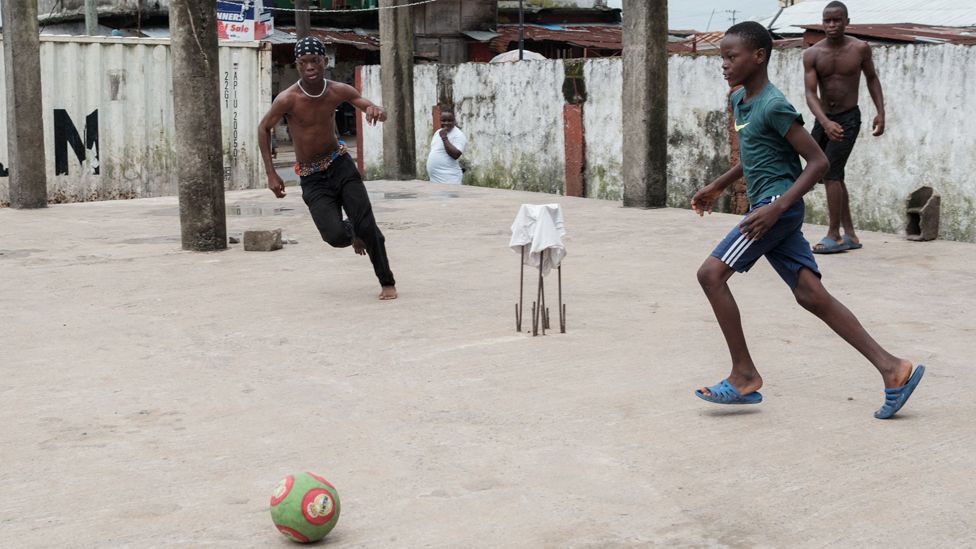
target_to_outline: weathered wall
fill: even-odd
[[[42,93],[49,201],[61,202],[171,195],[178,194],[175,171],[174,126],[169,40],[41,36]],[[224,150],[225,184],[229,189],[259,188],[265,183],[255,134],[258,121],[270,107],[270,50],[254,44],[236,43],[219,47],[222,137]],[[0,203],[8,200],[8,179],[0,169]],[[0,136],[0,163],[6,167],[6,133]],[[0,90],[0,125],[6,124],[5,94]]]
[[[730,148],[727,128],[728,116],[726,107],[728,87],[722,78],[713,57],[680,56],[672,55],[669,62],[669,96],[668,205],[675,207],[690,207],[690,199],[696,190],[720,175],[730,167]]]
[[[876,113],[862,78],[860,96],[862,127],[846,170],[852,215],[857,226],[872,230],[903,233],[905,224],[905,202],[910,192],[923,185],[931,185],[943,197],[940,238],[976,242],[976,137],[976,133],[968,119],[976,109],[976,46],[939,45],[935,46],[894,46],[873,48],[873,54],[886,100],[886,131],[882,137],[871,136],[871,124]],[[814,118],[805,104],[802,77],[802,50],[775,52],[771,60],[771,77],[804,116],[808,130],[812,129]],[[808,220],[826,224],[826,204],[823,190],[819,187],[807,195]]]
[[[427,179],[426,161],[432,134],[432,108],[436,103],[437,65],[416,65],[414,69],[414,117],[417,170],[417,178]],[[383,135],[384,127],[382,123],[371,126],[363,123],[363,150],[364,166],[367,179],[382,179],[384,175],[383,154]],[[362,95],[377,105],[383,105],[379,65],[361,67]]]
[[[459,126],[470,139],[464,157],[469,168],[465,173],[465,184],[558,193],[562,192],[564,176],[564,149],[562,125],[562,96],[563,62],[523,62],[525,63],[495,65],[474,63],[440,67],[443,75],[453,78],[453,92],[450,99],[454,106]],[[433,131],[432,108],[437,102],[438,66],[426,65],[415,68],[415,107],[418,177],[426,176],[425,166]],[[364,155],[367,177],[378,177],[382,172],[382,126],[364,131]],[[363,96],[377,103],[381,97],[378,66],[363,67]]]
[[[964,114],[976,110],[976,68],[974,47],[944,45],[940,46],[894,46],[874,48],[873,53],[886,98],[886,133],[880,137],[871,136],[871,124],[876,112],[862,78],[860,96],[863,125],[846,170],[852,213],[857,227],[903,234],[905,223],[904,203],[909,193],[923,185],[931,185],[943,196],[941,238],[976,242],[976,135],[976,131],[966,131]],[[715,56],[671,56],[669,70],[669,205],[688,208],[692,192],[728,167],[729,146],[726,125],[727,88],[721,74],[721,60]],[[605,99],[613,94],[593,93],[596,86],[619,86],[621,69],[617,60],[600,60],[587,62],[587,79],[591,92],[586,104],[587,174],[588,196],[619,198],[619,141],[608,147],[604,145],[620,127],[619,103]],[[812,130],[814,119],[805,102],[803,83],[802,49],[777,50],[771,58],[770,77],[803,115],[808,130]],[[827,223],[825,194],[819,185],[805,197],[808,222]],[[597,127],[603,120],[611,129]]]
[[[976,138],[965,116],[976,111],[976,47],[944,45],[875,47],[874,58],[886,96],[887,130],[883,137],[870,136],[875,111],[862,78],[860,103],[864,122],[846,172],[855,223],[865,229],[904,233],[906,199],[911,190],[930,184],[942,195],[942,238],[976,243]],[[465,183],[563,193],[564,174],[562,107],[563,62],[554,60],[505,64],[470,64],[440,67],[454,78],[451,96],[456,106],[458,124],[469,136]],[[727,111],[727,86],[721,75],[721,60],[716,56],[673,55],[669,64],[669,206],[688,207],[692,193],[728,168],[730,152]],[[619,59],[586,60],[583,72],[588,93],[584,107],[586,196],[615,200],[621,199],[621,105],[622,66]],[[803,115],[810,131],[814,120],[803,97],[802,49],[777,50],[771,60],[770,77]],[[430,140],[430,108],[434,100],[416,100],[418,130],[426,132],[423,140],[418,136],[418,164],[425,162]],[[827,223],[823,187],[816,187],[806,198],[809,222]],[[436,84],[437,71],[428,66],[418,73],[415,87],[431,99],[439,93]],[[382,147],[367,147],[367,161],[375,164]],[[369,79],[367,93],[378,95],[378,78]]]
[[[453,100],[459,125],[468,137],[467,162],[470,167],[464,174],[464,184],[558,193],[563,191],[565,157],[563,129],[563,64],[559,62],[524,62],[496,65],[472,63],[457,66],[453,87]]]
[[[587,99],[583,106],[585,141],[585,185],[584,196],[612,200],[622,200],[621,173],[622,149],[622,112],[621,99],[622,79],[622,67],[620,59],[599,59],[588,61],[584,66],[584,79],[588,87]]]
[[[713,81],[714,57],[671,56],[669,63],[669,107],[668,198],[669,206],[690,207],[690,198],[695,190],[728,168],[730,149],[725,126],[728,119],[724,107],[727,88],[723,85],[720,73]],[[586,196],[616,200],[621,199],[622,119],[620,92],[622,81],[622,67],[619,59],[601,59],[587,62],[584,73],[590,93],[584,107],[586,146]],[[687,93],[694,88],[698,93]]]

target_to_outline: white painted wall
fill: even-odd
[[[426,161],[433,130],[432,108],[436,103],[437,65],[415,65],[414,70],[414,118],[417,167],[418,178],[426,180]],[[363,149],[366,179],[380,179],[384,178],[383,155],[383,136],[384,126],[381,122],[373,126],[368,126],[364,124]],[[383,104],[379,65],[362,67],[363,96],[379,106]]]
[[[921,46],[874,47],[873,54],[886,100],[886,132],[881,138],[871,136],[871,123],[876,113],[862,78],[859,103],[862,113],[862,127],[845,171],[855,225],[874,230],[903,233],[905,224],[904,203],[909,193],[923,185],[931,185],[942,197],[941,238],[976,242],[976,131],[969,120],[976,109],[976,47],[955,45]],[[775,52],[771,60],[771,78],[803,114],[809,131],[813,126],[814,118],[805,104],[802,77],[802,50]],[[826,222],[826,206],[822,187],[807,194],[808,219]]]
[[[730,145],[725,128],[728,121],[726,109],[727,91],[714,57],[672,56],[669,63],[669,102],[668,201],[673,206],[688,207],[694,191],[728,168]],[[584,122],[586,138],[586,195],[590,197],[618,200],[622,198],[621,180],[622,142],[622,109],[621,105],[622,65],[619,58],[587,61],[584,71],[589,93],[584,109]]]
[[[872,137],[871,124],[876,112],[862,78],[860,97],[863,125],[846,171],[854,223],[867,229],[903,233],[905,224],[904,202],[910,192],[923,185],[932,185],[942,196],[942,238],[976,242],[976,133],[967,124],[966,114],[976,112],[976,47],[943,45],[875,47],[873,53],[886,98],[886,135]],[[728,92],[721,75],[721,61],[717,56],[672,56],[669,65],[669,205],[687,208],[692,192],[728,167],[730,148],[724,126]],[[622,67],[618,59],[588,61],[584,72],[590,94],[585,109],[587,196],[616,199],[620,198],[620,94]],[[809,131],[815,121],[804,100],[802,49],[777,50],[771,59],[770,77],[803,116]],[[810,222],[826,223],[826,200],[820,185],[805,197]]]
[[[453,99],[458,125],[469,139],[463,158],[470,168],[465,174],[465,183],[505,188],[535,190],[557,193],[563,190],[565,157],[562,124],[562,110],[564,102],[562,95],[563,65],[561,61],[534,61],[521,63],[493,64],[470,63],[440,68],[454,73]],[[415,67],[415,117],[417,144],[418,176],[423,177],[433,129],[432,110],[437,100],[436,91],[437,67],[433,65]],[[364,161],[368,177],[380,177],[382,173],[382,127],[378,126],[364,131]],[[363,95],[374,102],[379,102],[381,97],[379,66],[363,67]]]
[[[669,94],[668,204],[677,207],[690,207],[690,199],[695,191],[728,169],[731,151],[728,129],[727,99],[728,87],[722,78],[718,58],[711,56],[679,56],[670,57],[668,76],[669,80]]]
[[[169,40],[96,37],[42,36],[40,51],[44,134],[49,200],[60,202],[173,195],[179,191],[175,171],[174,128]],[[222,135],[224,152],[225,184],[228,189],[259,188],[265,185],[257,140],[257,123],[270,106],[271,50],[256,43],[221,44],[219,49]],[[80,163],[71,147],[67,149],[67,174],[56,174],[55,155],[55,111],[59,109],[66,111],[81,138],[85,141],[86,117],[97,110],[98,126],[97,175],[95,150],[88,150],[84,161]],[[0,131],[0,162],[7,166],[7,134]],[[0,88],[0,126],[6,126],[6,91]],[[8,177],[0,177],[0,203],[9,198]]]
[[[561,90],[564,72],[562,61],[531,61],[527,62],[496,64],[470,63],[457,66],[453,88],[453,99],[459,126],[466,132],[469,142],[465,155],[470,168],[465,174],[465,183],[556,193],[563,192],[565,176],[565,157],[563,127],[563,98]]]
[[[923,185],[932,185],[942,196],[942,238],[976,242],[976,132],[968,120],[976,109],[976,46],[931,45],[874,47],[873,53],[886,98],[887,130],[882,137],[871,137],[871,122],[876,113],[862,78],[860,97],[863,125],[846,171],[855,223],[865,229],[904,233],[907,194]],[[471,138],[470,173],[491,174],[480,182],[519,189],[519,157],[535,165],[550,164],[550,178],[563,169],[562,126],[562,62],[554,61],[499,65],[469,64],[455,68],[454,97],[458,106],[458,121]],[[672,56],[669,65],[669,205],[687,208],[693,191],[728,168],[730,149],[726,127],[727,87],[721,76],[721,60],[716,56]],[[588,98],[583,110],[586,139],[586,195],[597,198],[620,199],[622,65],[619,59],[587,60],[584,69]],[[777,50],[771,60],[770,77],[803,115],[808,130],[812,130],[814,118],[805,104],[801,49]],[[806,196],[809,222],[826,223],[824,190],[819,186]],[[561,178],[553,192],[563,192]]]
[[[622,66],[619,59],[599,59],[588,61],[583,68],[583,75],[587,88],[587,97],[583,111],[585,138],[585,196],[613,200],[622,200],[621,187],[622,135]]]

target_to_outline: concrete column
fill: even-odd
[[[97,34],[98,18],[96,4],[96,0],[85,0],[84,4],[84,8],[86,31],[86,35],[93,36]]]
[[[294,6],[296,10],[307,10],[305,11],[295,11],[295,25],[297,38],[300,39],[307,37],[310,33],[311,26],[310,21],[309,3],[309,0],[294,0]]]
[[[208,251],[225,249],[227,245],[223,173],[223,151],[220,114],[218,48],[216,13],[212,0],[171,0],[169,14],[171,40],[176,152],[182,243],[183,250]]]
[[[667,206],[667,85],[668,65],[667,41],[668,33],[667,0],[623,0],[623,87],[622,102],[623,114],[623,206],[653,208]]]
[[[392,9],[381,9],[379,17],[381,48],[381,78],[383,105],[388,114],[383,133],[383,154],[386,179],[407,180],[416,178],[416,159],[414,125],[413,73],[414,48],[414,33],[412,7]],[[380,8],[398,4],[392,0],[380,0]]]
[[[46,171],[41,83],[37,0],[0,0],[2,8],[6,97],[10,203],[13,208],[41,208],[47,206]]]

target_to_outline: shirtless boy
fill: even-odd
[[[375,221],[366,189],[356,166],[335,134],[335,111],[341,103],[348,102],[364,112],[368,124],[385,121],[387,116],[383,108],[362,97],[354,87],[325,79],[326,55],[324,44],[315,37],[306,37],[295,44],[296,65],[301,76],[299,81],[279,94],[260,123],[258,137],[270,189],[280,199],[286,195],[283,181],[276,171],[271,160],[270,131],[282,117],[287,116],[296,156],[295,172],[301,177],[302,196],[324,241],[336,248],[352,246],[358,254],[368,254],[381,287],[380,300],[397,299],[395,280],[390,269],[385,247],[385,239]],[[341,218],[344,209],[349,219]]]

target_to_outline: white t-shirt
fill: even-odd
[[[462,172],[458,160],[451,157],[446,151],[440,134],[442,129],[438,129],[434,134],[431,143],[430,151],[427,162],[427,169],[429,180],[435,183],[445,183],[460,184],[462,180]],[[463,152],[467,142],[466,136],[455,126],[446,136],[454,147]]]

